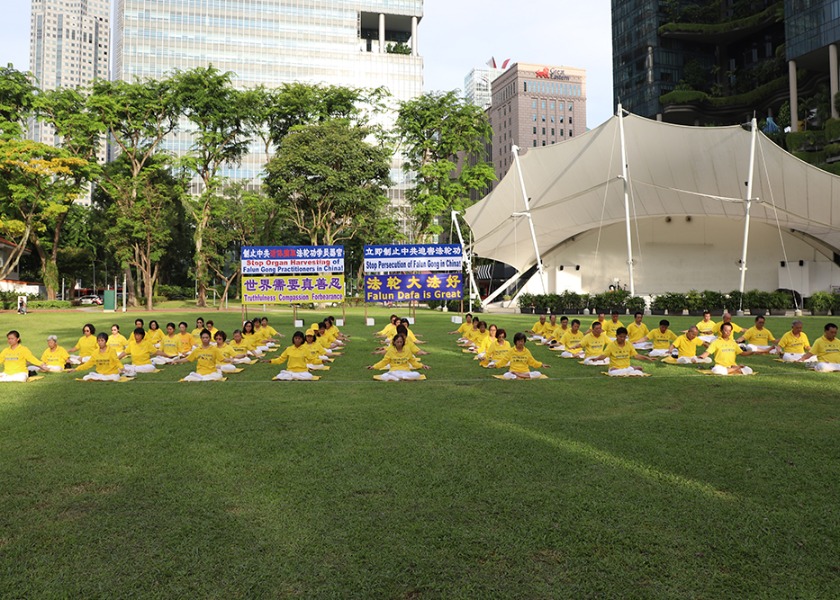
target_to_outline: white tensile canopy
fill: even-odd
[[[531,148],[520,158],[522,180],[515,164],[490,194],[467,210],[466,219],[474,235],[473,253],[511,265],[521,273],[537,264],[537,253],[533,242],[523,194],[523,183],[530,201],[530,214],[540,255],[546,255],[569,238],[588,230],[625,220],[625,190],[622,175],[620,120],[616,115],[601,126],[582,135],[551,146]],[[628,172],[630,218],[687,215],[744,219],[749,176],[752,132],[740,127],[691,127],[663,123],[629,114],[623,118]],[[799,160],[759,133],[757,139],[752,187],[750,218],[815,238],[840,253],[840,178]],[[733,257],[738,258],[742,248],[733,246]]]

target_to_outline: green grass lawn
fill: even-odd
[[[818,374],[764,357],[745,358],[759,375],[733,378],[701,377],[693,368],[640,362],[653,378],[612,380],[599,374],[604,368],[586,367],[529,344],[536,358],[551,362],[548,381],[499,382],[454,346],[448,314],[418,311],[415,330],[428,340],[427,382],[379,383],[363,367],[374,362],[372,332],[382,327],[390,311],[371,309],[377,327],[364,327],[361,310],[353,309],[343,330],[354,337],[346,352],[320,382],[270,382],[278,367],[258,363],[224,383],[178,384],[191,365],[172,366],[124,384],[75,382],[72,374],[49,375],[37,382],[0,386],[0,598],[216,597],[559,598],[835,598],[840,590],[840,374]],[[0,313],[0,330],[19,329],[24,343],[39,356],[51,332],[69,349],[87,321],[104,330],[114,321],[130,332],[136,313],[105,315],[98,310],[29,314]],[[488,318],[512,332],[530,327],[534,316],[499,315]],[[239,312],[203,314],[229,333],[239,321]],[[271,312],[273,326],[291,337],[289,312]],[[194,322],[196,312],[160,312],[156,319]],[[790,319],[772,317],[767,325],[779,338],[789,327]],[[813,342],[826,319],[806,318],[805,331]],[[676,331],[700,319],[672,318]],[[320,313],[300,312],[307,322]]]

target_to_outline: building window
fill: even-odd
[[[544,124],[546,122],[546,118],[545,115],[542,115],[541,120]]]
[[[537,141],[535,138],[533,141],[533,147],[536,147],[537,145]]]
[[[542,127],[542,135],[545,135],[546,131],[546,128],[544,127]]]
[[[573,119],[570,115],[569,120],[569,124],[572,125],[573,121]]]
[[[555,134],[555,129],[553,128],[551,128],[551,135],[554,136]]]
[[[546,102],[547,101],[543,100],[541,102],[541,107],[544,111],[546,107]]]
[[[555,110],[555,102],[551,101],[553,102],[550,102],[550,110]]]
[[[536,135],[537,129],[537,128],[535,125],[533,128],[533,134]]]
[[[538,115],[534,114],[532,116],[534,122],[538,121],[537,120],[537,116]]]
[[[536,109],[537,107],[537,101],[538,100],[534,99],[532,101],[532,108]]]
[[[542,141],[542,146],[545,146],[546,144],[545,140]]]

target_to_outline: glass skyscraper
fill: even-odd
[[[116,10],[114,79],[160,78],[176,69],[184,70],[210,65],[235,74],[235,86],[246,88],[262,84],[271,88],[286,82],[302,82],[370,88],[385,86],[393,96],[393,102],[410,99],[422,94],[423,60],[418,51],[418,25],[423,13],[423,0],[117,0]],[[238,179],[257,182],[265,160],[261,144],[254,141],[249,157],[237,168],[232,168],[222,174]],[[407,183],[397,156],[392,167],[392,200],[400,204]],[[168,141],[167,148],[182,154],[189,148],[188,134],[183,133]],[[388,52],[398,44],[409,54]],[[385,126],[392,124],[397,114],[386,116]]]

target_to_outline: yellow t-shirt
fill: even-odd
[[[261,327],[261,330],[265,330],[267,337],[271,338],[272,337],[277,336],[278,334],[277,330],[271,326],[267,324]]]
[[[234,358],[238,354],[233,347],[231,343],[226,342],[223,346],[217,346],[217,348],[220,352],[223,359]]]
[[[606,346],[610,341],[604,333],[597,337],[590,333],[584,336],[581,342],[581,348],[584,350],[585,358],[600,356],[603,352]]]
[[[678,350],[678,357],[693,357],[697,355],[696,349],[703,346],[704,342],[697,336],[690,341],[685,334],[678,336],[673,343],[674,348]]]
[[[209,375],[216,371],[217,364],[222,362],[223,358],[222,354],[216,346],[208,346],[207,348],[199,347],[192,351],[187,358],[190,362],[196,362],[196,372],[200,375]]]
[[[542,362],[536,360],[527,348],[523,348],[521,351],[513,347],[505,360],[496,366],[499,367],[509,366],[510,372],[517,373],[526,373],[530,371],[530,367],[538,368],[542,366]]]
[[[616,330],[621,327],[624,327],[620,320],[613,322],[611,318],[609,321],[605,321],[603,325],[603,331],[610,337],[616,337]]]
[[[319,365],[323,364],[323,360],[320,358],[323,354],[323,347],[315,341],[311,343],[306,342],[302,345],[307,351],[307,363],[312,364]]]
[[[836,338],[830,342],[823,336],[822,336],[816,340],[810,351],[811,353],[816,355],[819,362],[836,363],[840,363],[840,338]]]
[[[83,371],[95,367],[95,371],[99,374],[104,375],[114,375],[119,374],[122,368],[122,364],[118,358],[116,352],[111,348],[106,348],[105,352],[100,351],[97,346],[97,352],[94,353],[88,361],[77,367],[76,371]]]
[[[468,330],[472,328],[472,324],[473,323],[464,321],[457,329],[457,333],[463,336]]]
[[[27,362],[36,365],[40,365],[42,361],[33,355],[29,349],[21,344],[14,349],[8,347],[0,353],[0,364],[5,364],[4,371],[7,375],[13,375],[27,372]]]
[[[131,357],[132,365],[139,366],[151,364],[151,356],[157,352],[153,345],[145,336],[139,343],[134,339],[132,338],[128,344],[127,352]]]
[[[95,335],[91,334],[92,335],[80,337],[75,346],[77,348],[78,354],[82,358],[91,356],[95,352],[99,350]]]
[[[247,355],[248,352],[255,350],[251,340],[243,337],[239,343],[234,339],[229,341],[227,345],[231,346],[237,355]]]
[[[649,334],[649,330],[646,324],[642,323],[638,325],[634,322],[627,326],[628,333],[627,342],[628,340],[631,344],[639,341],[643,338]]]
[[[383,369],[387,366],[390,371],[407,371],[412,368],[417,369],[422,367],[422,363],[404,347],[400,352],[392,346],[387,349],[382,360],[372,366],[376,369]]]
[[[57,347],[53,350],[46,348],[41,357],[41,362],[53,367],[59,367],[63,368],[69,359],[69,353],[62,346],[55,346]]]
[[[746,330],[743,336],[746,342],[758,346],[767,346],[771,345],[771,340],[775,339],[772,333],[766,327],[760,330],[753,326]]]
[[[732,339],[726,340],[719,338],[710,344],[707,350],[710,354],[714,354],[714,360],[716,365],[726,367],[730,367],[736,364],[737,356],[743,352],[737,343]]]
[[[176,334],[171,337],[167,335],[162,338],[160,345],[160,349],[169,357],[173,357],[180,354],[180,343],[179,336]]]
[[[791,331],[787,331],[782,337],[778,343],[784,353],[799,354],[803,354],[807,352],[810,345],[807,335],[803,332],[800,332],[799,336],[795,337]]]
[[[543,328],[541,336],[547,339],[552,339],[555,334],[555,332],[560,326],[556,322],[553,326],[550,322],[546,322]]]
[[[480,363],[484,366],[487,366],[490,361],[494,361],[497,365],[506,364],[509,360],[509,356],[512,348],[510,343],[506,339],[503,344],[499,344],[497,340],[493,340],[493,343],[488,348],[485,359]]]
[[[165,336],[164,332],[159,328],[152,330],[151,329],[146,332],[145,339],[149,340],[153,345],[160,344]]]
[[[578,330],[575,334],[570,328],[563,336],[560,340],[560,343],[568,350],[576,348],[580,346],[583,339],[584,339],[585,335],[582,331]]]
[[[559,342],[561,341],[563,337],[567,332],[571,331],[571,328],[567,325],[565,329],[559,323],[555,328],[552,334],[551,339],[555,340]]]
[[[543,322],[537,321],[533,326],[531,329],[534,333],[538,335],[542,335],[545,328],[548,323],[549,322]]]
[[[656,350],[669,349],[671,345],[677,338],[677,337],[672,330],[668,329],[663,333],[657,326],[657,328],[649,332],[647,336],[649,341],[651,341],[654,349]]]
[[[193,329],[190,333],[191,337],[193,340],[193,345],[201,346],[202,342],[201,343],[200,333],[206,328],[204,327],[198,328]],[[212,334],[211,339],[212,341]]]
[[[392,323],[387,324],[378,334],[387,338],[391,340],[395,334],[396,336],[396,326]],[[473,327],[470,323],[468,327]],[[316,329],[317,331],[317,326]]]
[[[287,347],[280,356],[270,361],[273,364],[282,364],[288,361],[287,370],[294,372],[303,372],[308,371],[308,359],[310,350],[306,348],[305,343],[298,347],[292,345]]]
[[[123,335],[118,333],[119,334],[111,334],[108,339],[107,344],[108,347],[114,349],[118,354],[124,352],[128,343],[128,341]]]
[[[625,341],[624,345],[620,346],[615,342],[610,343],[605,350],[603,354],[610,358],[610,369],[623,369],[630,366],[630,358],[638,354],[631,342]]]
[[[190,352],[195,344],[194,338],[191,334],[187,333],[181,334],[179,333],[175,335],[178,339],[178,349],[181,354],[185,354]],[[198,343],[199,347],[201,343],[200,338]]]
[[[698,330],[698,335],[708,336],[716,334],[715,327],[716,323],[711,319],[708,321],[704,321],[702,320],[695,325]]]

